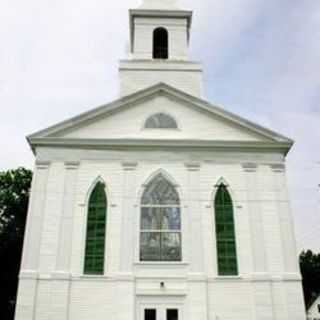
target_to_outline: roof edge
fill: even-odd
[[[281,143],[285,143],[291,146],[295,142],[289,138],[271,130],[223,109],[197,97],[191,95],[185,92],[163,83],[158,83],[158,84],[141,90],[91,110],[87,111],[76,116],[44,129],[27,136],[28,141],[33,142],[34,138],[43,139],[51,135],[60,131],[66,130],[80,123],[94,119],[99,116],[104,115],[126,105],[138,102],[140,100],[146,97],[151,96],[158,92],[163,92],[169,95],[175,96],[176,98],[188,103],[192,104],[215,115],[227,120],[263,136],[274,142]]]
[[[240,149],[265,150],[271,150],[269,149],[287,154],[292,145],[291,143],[283,142],[238,141],[232,140],[220,140],[212,141],[208,140],[170,139],[86,139],[64,138],[52,138],[49,137],[45,138],[27,138],[34,152],[37,147],[45,146],[50,147],[89,148],[95,148],[104,147],[102,148],[131,147],[145,148],[152,147],[184,148],[188,147],[197,148],[232,149],[236,148]]]

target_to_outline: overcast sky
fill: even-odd
[[[206,99],[242,116],[278,131],[294,139],[296,143],[288,157],[288,177],[299,249],[308,248],[320,251],[320,109],[320,0],[179,0],[182,7],[195,10],[191,38],[191,57],[204,63]],[[1,109],[0,128],[0,143],[1,149],[0,170],[22,166],[33,167],[33,156],[25,140],[26,135],[74,115],[117,98],[118,94],[117,66],[119,58],[125,58],[128,47],[128,8],[134,8],[140,5],[140,0],[0,0],[0,105]]]

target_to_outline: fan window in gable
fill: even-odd
[[[153,115],[147,119],[146,123],[145,124],[145,128],[152,129],[177,129],[178,127],[176,121],[170,116],[166,114],[162,113],[158,113],[158,114]]]

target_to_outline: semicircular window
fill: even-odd
[[[176,121],[170,116],[166,114],[162,113],[158,113],[151,116],[146,120],[145,124],[145,128],[150,129],[177,129],[178,127]]]

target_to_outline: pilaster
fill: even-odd
[[[73,221],[75,202],[75,194],[76,184],[79,162],[65,162],[65,177],[64,182],[63,201],[62,214],[61,212],[60,224],[59,239],[57,255],[56,266],[56,272],[66,275],[70,274],[70,262],[72,251],[72,239]]]
[[[264,275],[267,271],[267,267],[265,247],[263,224],[261,210],[259,201],[260,201],[258,186],[257,181],[257,176],[258,166],[253,163],[247,163],[242,165],[245,176],[247,193],[247,207],[249,212],[249,216],[251,239],[252,248],[253,268],[253,272],[254,276]]]
[[[247,163],[242,166],[246,177],[247,195],[247,205],[249,212],[250,229],[252,249],[253,265],[252,285],[254,301],[254,309],[255,319],[273,320],[274,318],[272,287],[271,281],[259,281],[265,278],[267,273],[267,264],[263,220],[260,203],[260,190],[258,190],[258,166],[253,163]]]
[[[18,295],[15,316],[15,320],[33,320],[35,311],[37,293],[38,283],[37,277],[39,265],[39,261],[41,240],[41,232],[43,224],[43,217],[45,209],[45,202],[50,162],[37,161],[35,165],[35,169],[32,184],[30,201],[27,218],[27,224],[25,234],[23,253],[18,291]],[[22,277],[23,273],[29,275],[28,279]]]
[[[282,318],[287,319],[302,319],[304,314],[302,290],[300,276],[294,231],[293,220],[291,215],[288,197],[285,170],[285,165],[282,163],[269,166],[272,172],[277,204],[277,212],[281,235],[281,239],[284,273],[282,277],[288,281],[282,282],[281,288],[274,287],[274,301],[276,301],[275,307],[278,309],[278,313],[282,313]]]
[[[279,220],[280,228],[281,232],[282,250],[284,269],[284,273],[291,273],[295,274],[300,272],[299,271],[297,253],[296,245],[293,222],[292,216],[291,216],[288,198],[284,164],[276,164],[269,166],[272,172],[276,196],[277,208],[277,212]]]
[[[187,208],[189,220],[190,229],[190,237],[188,245],[189,251],[190,268],[190,272],[193,274],[203,273],[204,271],[203,253],[202,222],[202,211],[199,200],[200,196],[199,194],[200,186],[200,171],[201,167],[200,163],[196,162],[189,162],[184,164],[188,172],[187,195],[187,199],[188,206]]]
[[[134,256],[134,250],[135,246],[134,242],[135,236],[135,221],[136,213],[135,215],[136,193],[136,172],[137,162],[122,162],[123,174],[123,189],[122,198],[123,196],[122,205],[122,215],[121,236],[120,271],[124,273],[131,273],[133,268]]]
[[[48,177],[50,162],[37,161],[35,166],[35,170],[34,175],[32,186],[32,190],[29,207],[27,221],[26,233],[25,242],[21,270],[25,270],[31,272],[37,272],[39,265],[39,260],[41,240],[41,233],[43,225],[43,220],[44,216]]]

